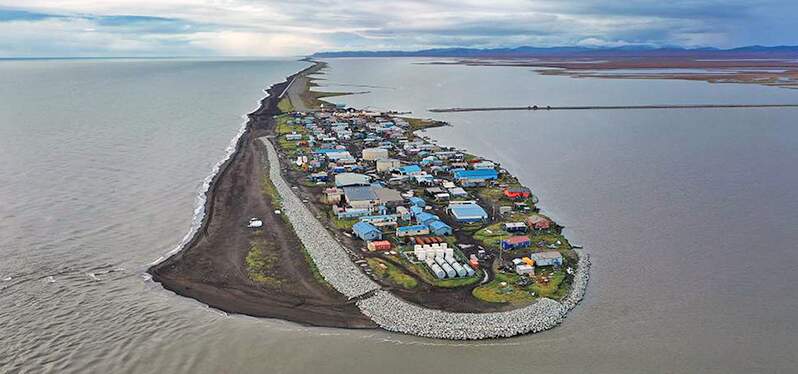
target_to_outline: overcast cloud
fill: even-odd
[[[625,45],[733,47],[747,45],[798,45],[798,0],[624,0],[498,0],[489,1],[459,0],[401,1],[325,0],[262,1],[244,0],[128,0],[106,1],[71,0],[0,0],[0,57],[53,56],[287,56],[307,54],[318,51],[366,49],[372,50],[401,49],[406,50],[441,47],[510,47],[523,45],[544,46],[621,46]]]

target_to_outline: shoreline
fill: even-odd
[[[279,112],[277,106],[280,96],[293,79],[317,67],[312,65],[265,89],[266,96],[260,100],[258,108],[248,114],[243,130],[235,141],[235,147],[227,159],[221,162],[218,171],[210,178],[209,187],[204,193],[203,214],[190,239],[184,240],[184,244],[154,262],[147,270],[153,281],[160,283],[163,288],[180,296],[192,298],[212,308],[226,312],[266,318],[276,318],[308,326],[348,328],[373,328],[377,326],[358,311],[354,304],[331,290],[326,285],[315,282],[301,253],[287,260],[295,272],[306,272],[302,276],[308,279],[303,288],[288,292],[260,285],[250,280],[240,267],[244,261],[245,253],[229,254],[235,250],[241,251],[241,239],[238,244],[226,244],[226,232],[236,227],[219,227],[211,233],[211,225],[224,226],[226,217],[244,214],[221,203],[226,200],[237,199],[236,193],[246,186],[259,194],[259,183],[235,183],[242,174],[251,174],[253,170],[262,169],[259,150],[254,145],[255,135],[269,131],[269,126],[273,127],[272,117]],[[280,217],[271,212],[271,221],[288,244],[280,247],[291,248],[291,230],[280,227]],[[231,232],[229,238],[245,236],[249,233],[238,235]],[[269,207],[269,201],[262,200],[259,205]]]
[[[183,245],[152,264],[147,272],[166,289],[182,296],[192,298],[223,312],[286,320],[304,325],[343,328],[377,328],[424,337],[455,340],[498,338],[543,331],[558,325],[572,308],[583,298],[588,279],[589,255],[577,249],[578,261],[573,283],[566,296],[559,302],[545,297],[525,306],[502,311],[457,312],[419,306],[392,293],[369,277],[351,260],[350,253],[315,217],[282,175],[285,166],[272,142],[276,125],[274,116],[285,111],[277,107],[280,100],[309,92],[308,77],[325,66],[322,61],[311,66],[268,88],[257,109],[247,115],[248,119],[229,157],[223,161],[205,193],[204,214],[192,237]],[[267,236],[265,252],[286,256],[289,266],[280,269],[291,285],[288,289],[280,283],[268,285],[258,284],[242,269],[248,245]],[[243,229],[242,221],[253,215],[262,218],[267,231]],[[260,189],[259,176],[271,182],[277,195],[270,197]],[[296,79],[305,79],[301,93],[288,92]],[[310,269],[319,273],[326,283],[316,281]],[[281,213],[272,212],[277,200]],[[308,263],[304,257],[305,251],[313,263]],[[293,230],[300,225],[311,229]],[[407,316],[423,317],[420,322]]]

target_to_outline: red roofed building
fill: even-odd
[[[531,195],[531,190],[525,187],[510,187],[504,190],[504,195],[511,199],[529,198]]]
[[[502,240],[500,244],[502,249],[507,250],[523,248],[529,247],[532,244],[528,236],[512,236],[512,237]]]
[[[526,220],[527,225],[531,228],[536,229],[549,229],[551,225],[551,221],[547,218],[541,215],[534,214],[529,217]]]
[[[391,250],[391,246],[392,247],[390,242],[386,240],[382,240],[378,241],[373,241],[369,242],[367,246],[369,250],[374,251],[387,251]]]

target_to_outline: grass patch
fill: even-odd
[[[377,276],[384,279],[388,279],[392,283],[405,289],[409,289],[417,287],[417,283],[416,279],[408,275],[396,266],[391,263],[374,258],[368,258],[367,262]]]
[[[499,222],[488,226],[479,230],[473,234],[473,238],[481,242],[484,246],[492,248],[499,248],[500,242],[514,235],[506,232],[503,228],[503,223]]]
[[[343,230],[351,230],[353,225],[358,222],[359,222],[359,218],[340,219],[335,216],[330,209],[329,214],[330,220],[334,226],[338,229]]]
[[[247,255],[245,258],[245,263],[249,278],[255,282],[270,286],[279,286],[281,282],[280,279],[270,274],[273,267],[277,260],[277,256],[272,254],[270,255],[264,255],[261,243],[253,242]]]
[[[399,117],[406,121],[410,126],[410,130],[413,131],[424,129],[426,128],[439,127],[444,124],[441,122],[428,119],[424,119],[409,117]]]
[[[521,277],[516,274],[509,274],[498,272],[494,280],[484,285],[477,287],[472,291],[472,295],[476,298],[487,302],[498,303],[527,303],[535,300],[535,297],[530,294],[531,286],[524,288],[517,286],[516,283]],[[507,282],[506,286],[501,285],[502,282]]]
[[[283,113],[289,113],[294,111],[294,107],[288,98],[289,97],[284,97],[279,101],[277,106],[279,110]]]
[[[282,199],[271,180],[267,176],[263,175],[261,183],[261,190],[264,195],[269,197],[271,204],[274,209],[282,209]]]
[[[292,118],[287,115],[279,115],[274,117],[276,121],[276,131],[278,136],[292,133],[303,134],[307,134],[307,130],[304,126],[297,124],[289,124],[289,122]]]

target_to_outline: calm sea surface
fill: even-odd
[[[242,115],[253,109],[267,86],[307,65],[291,61],[114,60],[110,61],[0,61],[0,372],[260,373],[565,372],[794,372],[798,362],[793,352],[798,341],[798,253],[798,136],[797,109],[670,110],[503,112],[432,114],[426,109],[451,106],[798,102],[798,91],[757,86],[654,80],[612,80],[541,76],[525,68],[426,65],[410,59],[334,59],[321,89],[370,92],[334,99],[354,106],[412,111],[417,115],[450,121],[453,126],[426,132],[441,143],[464,148],[502,163],[541,197],[543,209],[568,227],[568,236],[592,255],[594,265],[586,299],[561,326],[545,333],[499,341],[451,343],[374,331],[355,331],[301,327],[287,322],[223,315],[191,300],[175,296],[142,276],[149,263],[173,249],[189,230],[203,182],[241,127]]]

